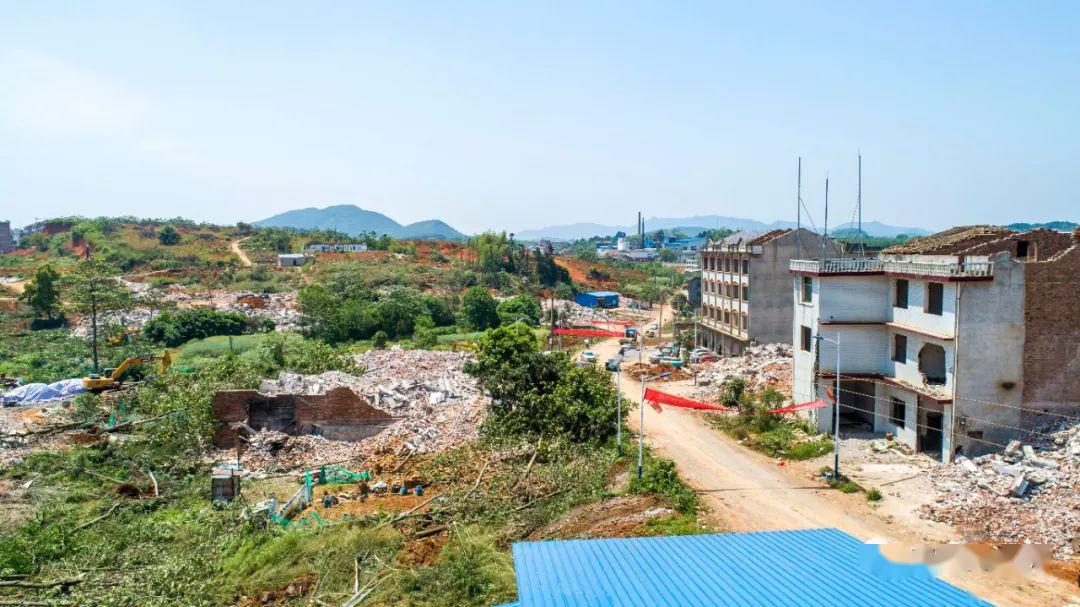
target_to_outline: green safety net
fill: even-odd
[[[366,470],[356,473],[349,470],[339,465],[329,465],[319,467],[319,484],[345,484],[371,480],[370,473]]]

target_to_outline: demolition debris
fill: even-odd
[[[723,357],[716,361],[702,364],[698,368],[697,379],[699,386],[704,386],[694,392],[692,397],[705,400],[716,400],[725,380],[735,377],[744,378],[747,390],[758,391],[768,388],[773,388],[790,397],[792,390],[793,357],[791,345],[782,343],[747,346],[741,356]]]
[[[488,402],[473,379],[461,369],[470,355],[464,353],[418,350],[373,350],[356,357],[356,362],[367,370],[360,376],[334,371],[317,375],[281,374],[277,380],[263,381],[258,393],[249,393],[244,397],[265,400],[294,397],[300,402],[313,395],[330,395],[344,388],[363,403],[364,410],[374,410],[369,421],[380,424],[371,435],[349,428],[321,413],[316,400],[305,405],[309,410],[296,426],[285,429],[247,417],[251,432],[242,457],[245,467],[280,470],[308,467],[324,462],[364,458],[387,452],[420,453],[439,451],[476,438],[479,424]],[[330,440],[329,436],[341,438],[343,432],[359,432],[353,440]],[[304,421],[322,417],[316,424]]]
[[[613,320],[617,318],[608,311],[598,308],[589,308],[568,300],[557,300],[543,299],[541,303],[545,325],[550,323],[550,310],[554,307],[559,325],[567,326],[589,326],[593,323]]]
[[[1053,545],[1057,559],[1080,554],[1080,496],[1076,489],[1080,482],[1080,425],[1043,424],[1031,445],[1012,440],[1003,452],[971,458],[960,456],[951,465],[938,468],[932,476],[933,484],[941,492],[936,502],[923,507],[920,514],[933,520],[954,525],[969,535],[984,541],[1007,543],[1035,543]]]

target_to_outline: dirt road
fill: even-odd
[[[230,246],[230,250],[237,255],[243,267],[250,267],[254,264],[242,249],[239,244],[247,238],[242,238],[231,241]]]
[[[662,455],[676,462],[681,474],[702,496],[719,526],[734,531],[746,531],[832,527],[840,529],[864,541],[877,540],[887,542],[938,543],[960,540],[950,527],[926,521],[899,525],[889,517],[877,515],[861,495],[846,495],[824,487],[815,481],[781,467],[773,460],[750,450],[704,424],[694,412],[666,407],[659,414],[647,405],[644,409],[644,435],[649,444]],[[1068,585],[1050,580],[1030,581],[1007,581],[986,575],[964,572],[945,576],[949,581],[999,605],[1064,605],[1067,597],[1077,601]],[[618,340],[607,340],[592,346],[601,362],[617,354]],[[641,384],[625,375],[620,379],[624,396],[636,402],[640,398]],[[630,426],[637,431],[640,412],[635,410],[629,416]],[[653,387],[667,391],[677,392],[677,385],[658,384]]]

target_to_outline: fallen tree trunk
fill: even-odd
[[[0,587],[35,588],[43,588],[66,587],[78,584],[83,582],[85,578],[85,573],[73,578],[62,579],[45,582],[33,582],[22,580],[0,580]]]

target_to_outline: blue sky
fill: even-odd
[[[955,224],[1080,219],[1080,35],[1080,3],[927,2],[777,3],[563,2],[404,3],[142,2],[130,3],[6,2],[0,7],[0,216],[21,224],[59,214],[177,216],[224,223],[256,219],[294,208],[354,203],[406,222],[439,217],[462,230],[521,229],[584,221],[629,224],[639,208],[649,216],[721,214],[773,220],[793,217],[796,156],[804,157],[804,197],[820,226],[824,177],[831,176],[832,222],[849,217],[854,204],[856,154],[864,153],[864,218],[939,229]]]

